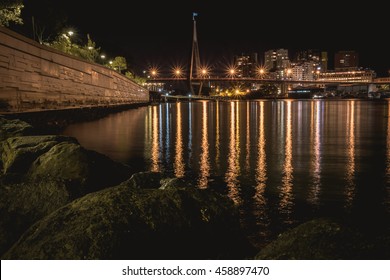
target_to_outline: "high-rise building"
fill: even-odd
[[[340,51],[335,53],[334,62],[334,67],[336,71],[354,70],[358,68],[359,64],[359,60],[358,53],[355,51]]]
[[[328,69],[328,53],[324,51],[322,51],[321,54],[321,71],[327,71]]]
[[[234,57],[234,63],[237,68],[238,73],[237,76],[240,77],[255,77],[256,75],[256,69],[258,65],[258,54],[256,53],[252,53],[250,54],[244,54],[237,56]]]
[[[280,69],[288,68],[290,65],[290,63],[287,49],[278,49],[276,50],[269,50],[265,52],[265,66],[268,70],[273,71]]]
[[[316,50],[311,49],[307,50],[302,50],[295,53],[295,57],[294,62],[301,63],[308,61],[318,62],[320,59],[321,54],[319,50]]]

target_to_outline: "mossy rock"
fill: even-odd
[[[163,179],[163,174],[159,172],[146,171],[144,172],[138,172],[133,174],[128,180],[121,183],[121,185],[127,186],[128,188],[135,189],[155,189],[160,187],[161,183],[160,181]]]
[[[302,224],[279,235],[277,239],[266,246],[255,256],[255,259],[292,260],[290,259],[303,260],[324,260],[365,259],[376,258],[379,256],[377,250],[376,240],[371,240],[355,229],[339,221],[333,219],[323,218],[319,218]]]
[[[72,198],[68,191],[64,182],[47,180],[36,182],[24,182],[8,185],[0,184],[0,190],[1,194],[0,199],[0,255],[10,248],[31,225],[50,213],[70,202]]]
[[[92,150],[88,150],[76,143],[63,142],[54,146],[35,160],[32,164],[27,174],[29,178],[35,179],[39,179],[43,177],[50,177],[66,181],[75,187],[73,191],[77,196],[94,191],[103,189],[103,188],[116,185],[127,179],[131,176],[130,169],[128,166],[112,160],[108,157]]]
[[[3,173],[15,173],[20,174],[24,176],[27,171],[35,160],[43,154],[49,151],[53,147],[58,144],[66,142],[69,143],[78,143],[76,139],[72,137],[51,135],[44,136],[31,136],[11,137],[0,143],[2,146],[2,151]]]
[[[34,128],[29,124],[21,120],[17,119],[13,119],[11,120],[4,118],[0,116],[0,141],[6,140],[7,138],[20,136],[33,135],[35,132]]]
[[[239,222],[237,210],[231,200],[212,191],[195,189],[133,189],[120,185],[84,196],[57,210],[41,220],[28,229],[22,237],[2,258],[7,259],[236,259],[243,258],[253,253],[252,248],[242,234]]]

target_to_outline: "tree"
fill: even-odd
[[[136,83],[140,85],[144,85],[146,83],[147,79],[143,77],[138,76],[128,71],[126,71],[125,74],[126,78],[127,77]]]
[[[110,67],[117,71],[121,73],[122,70],[126,70],[127,68],[127,63],[126,58],[121,56],[116,56],[118,57],[115,57],[111,64],[110,62]]]
[[[11,22],[15,23],[16,24],[23,24],[23,21],[21,17],[21,11],[24,7],[23,2],[22,0],[2,0],[0,3],[0,26],[6,26],[8,27]]]
[[[88,38],[87,44],[79,48],[79,51],[78,56],[79,56],[87,60],[92,62],[96,62],[97,59],[100,51],[100,47],[98,48],[96,48],[96,43],[93,41],[91,39],[89,34],[87,34],[87,40]]]
[[[65,53],[72,54],[74,53],[73,47],[74,49],[74,43],[72,46],[71,40],[69,36],[65,34],[62,34],[58,36],[57,37],[54,41],[49,44],[50,46]]]

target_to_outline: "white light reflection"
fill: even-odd
[[[189,164],[191,163],[192,159],[192,124],[192,112],[193,114],[192,106],[192,102],[189,102],[188,105],[188,121],[188,138],[189,136],[188,142],[189,160],[188,159]]]
[[[311,126],[310,124],[312,149],[311,153],[312,155],[311,166],[311,170],[313,181],[310,191],[309,196],[309,200],[312,204],[317,205],[319,201],[319,195],[321,188],[321,142],[320,133],[321,133],[320,129],[321,121],[321,107],[322,103],[321,101],[311,102]]]
[[[171,122],[172,118],[170,114],[171,108],[171,103],[166,103],[165,106],[165,120],[166,118],[165,125],[166,126],[165,133],[165,139],[161,139],[161,141],[165,140],[165,150],[164,159],[166,163],[170,163],[171,151],[170,152],[171,140]]]

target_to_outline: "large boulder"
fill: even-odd
[[[130,167],[113,161],[106,156],[86,149],[79,145],[75,138],[63,136],[47,135],[49,136],[29,136],[8,138],[0,144],[3,148],[2,155],[5,169],[0,177],[0,189],[1,193],[0,204],[0,213],[1,217],[0,226],[0,254],[10,247],[21,235],[27,228],[40,219],[71,201],[84,195],[107,187],[114,186],[130,177]]]
[[[140,189],[129,188],[124,184],[97,192],[89,194],[68,204],[52,213],[30,227],[12,248],[1,259],[236,259],[243,258],[253,255],[252,247],[242,235],[237,210],[231,200],[209,189],[203,190],[192,188]]]
[[[69,186],[73,185],[73,192],[78,196],[110,186],[114,186],[129,178],[131,175],[130,167],[114,161],[104,155],[94,151],[85,149],[77,143],[67,142],[63,142],[54,146],[35,160],[30,167],[27,176],[33,179],[38,179],[47,177],[59,179],[67,181]]]
[[[2,141],[10,137],[33,135],[35,131],[31,125],[21,120],[17,119],[11,119],[11,120],[4,118],[0,116],[0,141]]]
[[[0,255],[10,248],[31,225],[48,214],[70,202],[72,198],[64,182],[58,181],[52,181],[46,180],[44,181],[34,181],[22,182],[10,185],[0,184],[0,190],[1,194],[0,199]]]
[[[49,151],[51,148],[60,143],[66,142],[69,143],[78,143],[76,139],[72,137],[51,135],[44,136],[33,136],[11,137],[0,143],[2,147],[2,151],[3,173],[15,173],[24,176],[34,161],[43,154]]]
[[[390,257],[390,238],[388,234],[376,235],[362,233],[358,229],[343,222],[328,218],[319,218],[302,224],[281,234],[277,239],[266,246],[255,256],[255,259],[288,260],[294,259],[299,260],[327,260],[360,259],[385,259]]]
[[[150,189],[159,188],[161,184],[161,180],[163,180],[163,174],[159,172],[145,171],[146,172],[141,172],[135,173],[127,180],[121,183],[121,185],[127,186],[128,188],[137,189]]]

